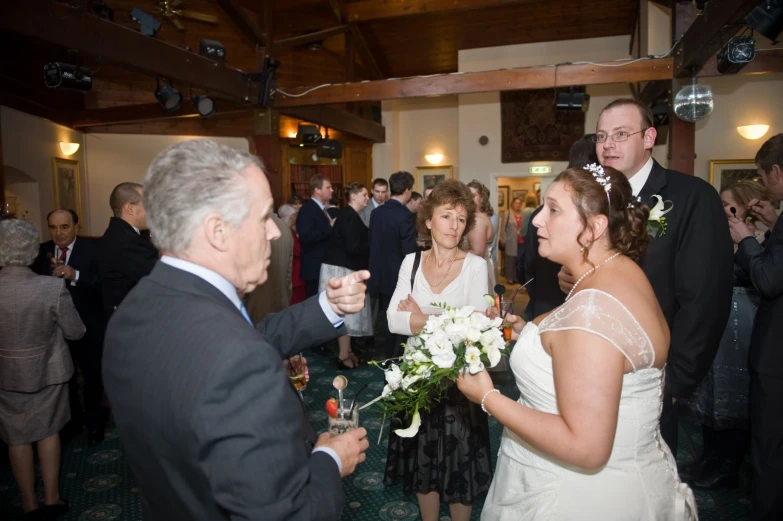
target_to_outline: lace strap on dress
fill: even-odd
[[[601,337],[617,348],[630,362],[634,371],[652,367],[655,361],[655,353],[649,337],[627,308],[616,298],[605,292],[593,289],[586,289],[578,292],[570,299],[542,321],[539,326],[539,333],[550,331],[580,330],[592,333]]]

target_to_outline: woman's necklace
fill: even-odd
[[[450,261],[449,260],[449,265],[446,272],[437,284],[432,284],[424,271],[422,270],[424,276],[431,288],[435,288],[441,285],[449,274],[451,267],[457,256],[460,250],[457,248],[454,255]],[[432,249],[428,255],[431,260],[430,265],[436,261],[432,257]]]
[[[612,260],[621,254],[621,252],[617,252],[612,255],[583,274],[576,282],[568,294],[565,300],[568,301],[576,289],[579,284],[589,275],[598,269],[598,268]]]

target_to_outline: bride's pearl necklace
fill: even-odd
[[[576,282],[567,296],[565,300],[568,301],[580,283],[589,275],[605,264],[612,260],[621,254],[621,252],[617,252],[612,255],[583,274]]]

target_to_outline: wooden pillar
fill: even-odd
[[[275,209],[284,203],[284,171],[282,161],[281,148],[283,144],[279,136],[279,115],[277,111],[270,108],[260,108],[255,110],[255,132],[253,139],[255,146],[255,154],[263,160],[273,195]]]
[[[5,188],[4,171],[3,151],[2,142],[2,125],[0,121],[0,219],[4,212],[5,198],[4,192]]]
[[[690,79],[679,80],[675,79],[671,81],[670,94],[670,108],[669,157],[670,161],[669,168],[693,176],[695,168],[695,124],[681,120],[674,113],[674,96],[683,86],[689,83]],[[695,17],[695,8],[692,2],[684,2],[677,0],[672,11],[672,35],[673,41],[677,41],[689,28]]]

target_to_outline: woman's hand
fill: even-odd
[[[474,375],[466,373],[458,377],[456,381],[458,389],[471,401],[475,403],[481,403],[482,399],[488,391],[495,387],[487,371],[484,370]]]
[[[423,314],[420,308],[411,295],[409,294],[407,298],[399,302],[397,311],[409,312],[419,314]]]

